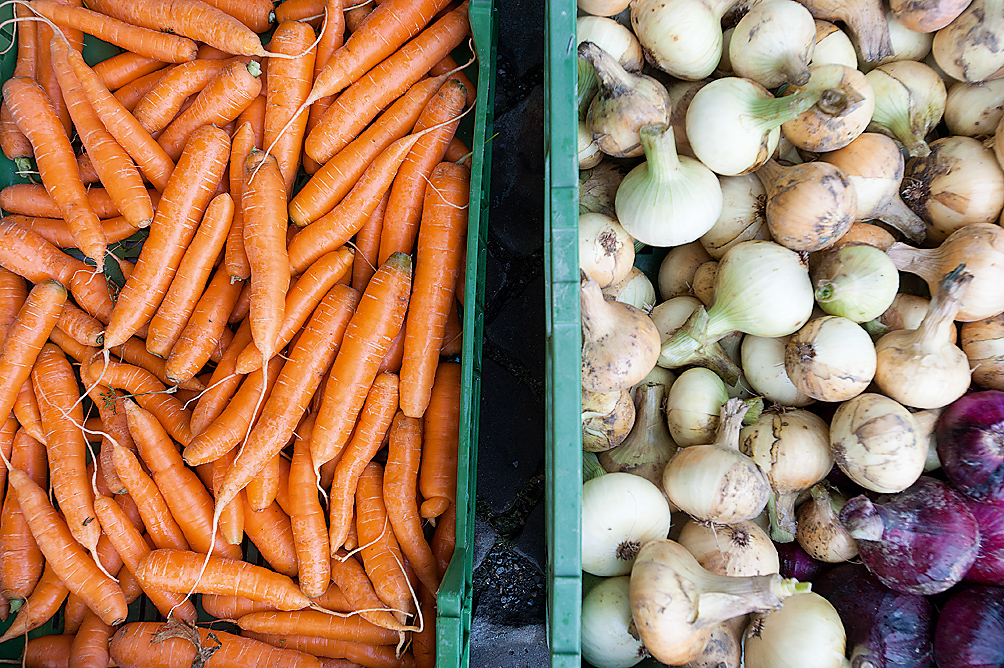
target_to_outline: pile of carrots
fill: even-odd
[[[471,151],[455,136],[460,119],[473,105],[475,88],[449,54],[468,39],[467,3],[448,0],[375,0],[351,7],[329,0],[86,0],[17,0],[17,69],[1,89],[0,148],[33,181],[0,190],[0,460],[0,619],[12,615],[0,644],[61,618],[63,634],[31,637],[22,656],[27,666],[193,666],[435,666],[435,597],[454,550],[460,406],[463,282]],[[123,52],[91,67],[82,57],[83,33],[111,43]],[[167,621],[126,623],[130,603],[143,596]],[[234,634],[197,622],[197,602],[209,616],[237,624]],[[145,238],[135,264],[116,253]],[[261,559],[244,561],[249,539]]]

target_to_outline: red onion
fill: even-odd
[[[1004,668],[1004,589],[987,586],[974,586],[953,595],[943,607],[936,626],[934,638],[934,657],[939,668]]]
[[[786,578],[792,578],[802,581],[812,581],[825,571],[828,565],[811,557],[795,542],[788,543],[775,543],[778,552],[780,563],[779,573]]]
[[[1004,585],[1004,508],[989,504],[983,504],[967,500],[967,506],[977,522],[980,530],[980,543],[976,561],[966,574],[967,581],[985,584]]]
[[[871,573],[887,586],[898,592],[926,595],[942,592],[961,581],[976,559],[979,546],[979,531],[977,523],[961,496],[944,483],[923,475],[908,489],[896,494],[879,496],[874,502],[863,496],[851,498],[840,512],[840,520],[857,543],[861,559]]]
[[[943,469],[953,486],[968,497],[977,501],[1001,504],[1004,500],[1004,391],[986,390],[964,396],[949,405],[943,412],[938,421],[935,432],[938,453]]]
[[[847,650],[853,668],[927,668],[932,665],[932,633],[935,625],[931,603],[923,596],[896,592],[883,585],[861,565],[846,563],[838,566],[813,582],[813,591],[827,599],[837,611],[844,625],[847,636]]]

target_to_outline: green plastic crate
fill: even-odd
[[[545,107],[544,111],[546,220],[545,225],[546,345],[546,534],[548,591],[547,620],[550,664],[554,668],[578,668],[581,664],[580,622],[582,585],[581,568],[581,393],[580,389],[581,353],[578,247],[578,191],[576,83],[576,3],[572,0],[548,0],[545,18]]]
[[[494,0],[470,0],[469,15],[477,61],[466,72],[478,86],[476,109],[461,122],[457,135],[472,147],[471,195],[469,208],[462,364],[461,434],[457,496],[456,549],[438,594],[437,640],[437,667],[442,668],[466,668],[469,664],[473,582],[473,542],[475,507],[478,433],[481,387],[485,267],[489,201],[497,37]],[[119,52],[115,47],[85,35],[84,59],[92,65]],[[159,619],[157,611],[143,597],[130,606],[129,621]],[[0,187],[30,180],[17,174],[15,165],[0,153]],[[0,58],[0,82],[12,77],[17,50],[12,48]],[[0,659],[20,659],[24,644],[20,639],[0,645]],[[29,638],[61,632],[61,612],[53,621],[29,633]],[[0,31],[0,51],[11,43],[11,29],[9,24]],[[245,539],[244,551],[248,560],[261,560],[254,547]],[[465,46],[453,54],[458,62],[467,62],[472,54]],[[8,5],[0,11],[0,21],[11,17],[12,6]],[[198,605],[201,621],[211,620]],[[8,622],[0,624],[0,634],[9,626],[14,614]],[[226,626],[213,626],[226,631]]]

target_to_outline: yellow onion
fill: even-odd
[[[944,119],[950,134],[974,137],[984,137],[993,134],[1004,112],[1004,79],[994,80],[971,84],[960,82],[951,86],[948,92]]]
[[[780,571],[779,555],[769,536],[757,525],[747,520],[729,525],[722,525],[695,521],[690,519],[682,527],[677,541],[690,552],[702,567],[714,574],[735,577],[772,574]]]
[[[991,318],[965,323],[961,329],[961,346],[969,361],[974,382],[983,388],[1004,391],[1004,313]]]
[[[791,0],[770,0],[753,6],[737,24],[729,42],[730,61],[735,72],[738,76],[750,79],[769,89],[785,84],[804,85],[809,81],[808,63],[811,59],[815,44],[816,30],[812,15],[800,4]]]
[[[911,61],[896,61],[882,65],[869,72],[866,76],[876,96],[875,108],[869,130],[884,133],[902,142],[911,156],[925,156],[930,150],[925,140],[926,135],[940,122],[945,108],[947,93],[944,83],[935,71],[922,63]]]
[[[824,484],[816,484],[811,489],[811,498],[803,503],[796,511],[797,523],[796,541],[810,556],[825,563],[839,563],[854,558],[857,554],[856,543],[840,522],[839,513],[846,501],[838,492],[829,490]]]
[[[832,402],[846,401],[862,393],[873,379],[876,368],[875,348],[867,332],[851,320],[837,316],[825,316],[814,319],[793,335],[786,348],[785,357],[785,369],[793,384],[807,395],[821,401]]]
[[[973,83],[998,78],[1004,68],[1004,51],[998,47],[1004,24],[1004,7],[999,0],[973,0],[966,9],[948,25],[937,32],[934,39],[932,51],[937,62],[945,72],[957,80]]]
[[[699,266],[713,259],[699,242],[693,242],[672,248],[667,254],[660,265],[658,277],[658,290],[660,296],[664,301],[676,297],[689,295],[694,276]]]
[[[633,72],[640,72],[643,64],[643,57],[641,45],[629,29],[612,19],[599,16],[581,16],[577,19],[576,26],[577,45],[586,41],[592,42],[616,60],[625,70]]]
[[[817,302],[826,314],[846,317],[858,324],[875,319],[887,310],[892,303],[899,288],[899,275],[895,266],[886,254],[876,247],[861,245],[845,245],[826,251],[816,264],[811,273]]]
[[[709,76],[716,68],[721,56],[723,39],[721,21],[726,12],[737,4],[737,0],[634,0],[631,10],[631,22],[635,33],[645,50],[646,58],[653,66],[681,79],[698,80]]]
[[[790,380],[785,370],[784,361],[785,349],[790,337],[769,338],[746,335],[742,342],[742,367],[746,378],[755,393],[770,401],[783,406],[800,407],[813,403],[813,399],[799,390]]]
[[[890,5],[891,11],[898,21],[911,30],[923,33],[932,33],[948,25],[964,11],[972,0],[928,0],[920,2],[913,0],[891,0]]]
[[[795,119],[785,122],[782,126],[782,133],[797,147],[810,152],[825,152],[843,148],[863,132],[871,120],[875,105],[875,95],[866,77],[855,69],[835,64],[814,66],[810,69],[811,76],[807,83],[801,86],[792,86],[785,90],[785,95],[796,94],[803,90],[815,88],[822,91],[818,102]]]
[[[719,259],[734,245],[748,240],[769,240],[770,236],[767,226],[765,210],[767,197],[765,188],[759,178],[754,174],[735,176],[724,176],[719,178],[723,196],[723,204],[722,213],[711,229],[700,238],[700,243],[712,258]]]
[[[620,445],[630,433],[636,418],[635,406],[628,391],[622,390],[611,392],[593,392],[583,389],[581,401],[582,419],[582,437],[583,449],[588,452],[602,452]]]
[[[766,210],[768,228],[774,241],[796,251],[817,251],[831,246],[847,232],[857,215],[857,197],[853,186],[846,174],[838,167],[822,162],[813,162],[777,169],[770,162],[761,173],[770,180]]]
[[[882,3],[878,0],[803,0],[803,3],[816,19],[832,21],[842,21],[859,45],[866,61],[876,61],[893,54],[888,27],[884,17]]]
[[[857,58],[854,47],[847,35],[832,23],[816,19],[816,44],[810,66],[829,64],[843,65],[852,69],[857,67]]]

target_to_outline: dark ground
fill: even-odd
[[[538,0],[496,0],[498,31],[498,57],[487,269],[485,333],[480,434],[477,480],[477,516],[474,563],[474,599],[470,663],[473,668],[535,668],[548,665],[544,624],[546,588],[544,548],[544,451],[543,118],[543,3]]]

